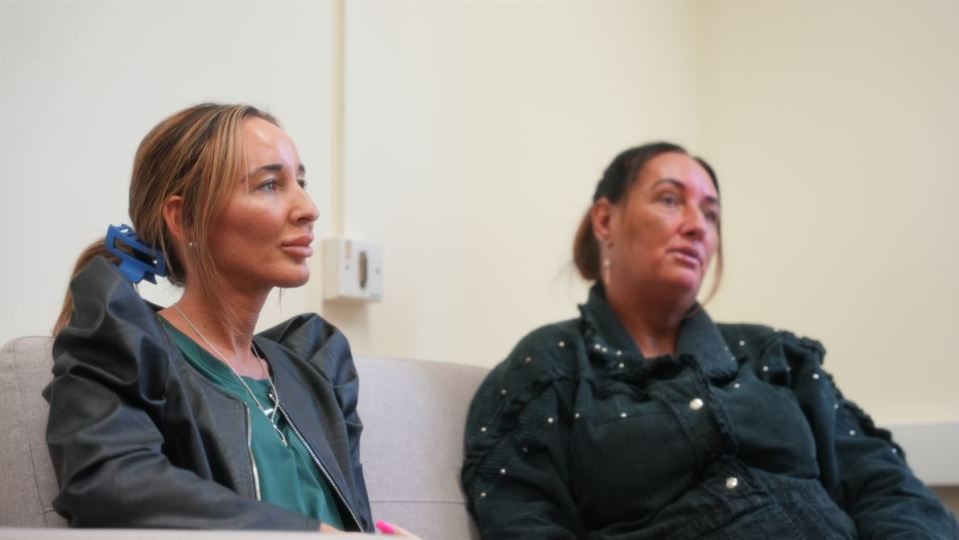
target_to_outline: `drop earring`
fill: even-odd
[[[609,255],[612,249],[612,242],[608,242],[604,251],[602,262],[602,279],[604,285],[608,285],[610,281],[610,272],[612,265]]]

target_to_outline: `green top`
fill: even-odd
[[[249,408],[252,427],[252,437],[251,446],[258,477],[261,499],[281,507],[316,519],[342,530],[343,521],[332,493],[332,489],[318,469],[304,444],[280,414],[276,415],[277,425],[284,435],[289,446],[285,446],[266,415],[260,409],[229,366],[212,355],[189,337],[161,318],[164,327],[190,364],[215,385],[241,401]],[[271,407],[268,381],[243,377],[246,383],[264,407]]]

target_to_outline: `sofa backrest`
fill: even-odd
[[[466,508],[465,497],[460,487],[459,474],[463,456],[463,432],[469,402],[488,371],[483,368],[453,364],[391,359],[359,358],[357,364],[360,380],[359,413],[364,423],[361,454],[374,519],[386,519],[430,540],[455,540],[478,539],[479,535]]]
[[[361,455],[374,518],[394,522],[430,540],[478,538],[458,482],[466,411],[473,393],[488,371],[483,368],[445,363],[379,358],[358,358],[356,362],[361,381],[359,411],[364,423]],[[0,349],[0,470],[4,476],[0,493],[0,527],[64,527],[66,522],[52,509],[51,501],[58,490],[44,438],[48,406],[40,393],[51,378],[52,356],[52,337],[25,337],[12,340]]]

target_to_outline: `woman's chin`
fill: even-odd
[[[310,280],[310,273],[309,269],[305,267],[298,272],[292,272],[288,275],[285,275],[276,280],[275,287],[282,288],[296,288],[305,285]]]
[[[669,277],[671,278],[665,281],[669,288],[675,290],[677,295],[685,298],[694,298],[698,295],[702,282],[698,274],[694,276],[688,273],[680,273]]]

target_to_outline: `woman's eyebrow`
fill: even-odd
[[[686,185],[676,179],[669,177],[665,177],[656,181],[651,187],[651,189],[654,189],[661,184],[666,183],[670,184],[684,191],[686,190]]]
[[[650,189],[655,189],[659,185],[665,183],[669,184],[685,192],[686,190],[686,185],[678,180],[670,177],[665,177],[658,180],[652,185]],[[705,201],[706,203],[720,206],[720,202],[718,197],[710,196],[706,196]]]
[[[283,165],[279,163],[275,163],[262,166],[256,169],[249,173],[251,177],[264,171],[273,172],[279,172],[283,170]],[[297,168],[299,174],[305,174],[306,170],[304,164],[299,164]]]

